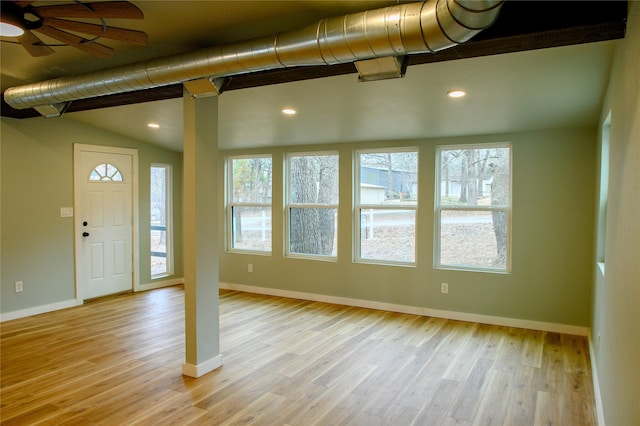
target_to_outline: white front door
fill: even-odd
[[[81,300],[133,290],[133,243],[132,183],[134,157],[129,153],[117,153],[118,149],[112,149],[82,145],[86,148],[76,148],[75,168],[76,244],[76,265],[78,296]]]

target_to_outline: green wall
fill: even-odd
[[[437,309],[571,325],[588,326],[589,314],[593,238],[596,128],[587,128],[514,134],[443,139],[307,146],[245,151],[224,151],[224,155],[255,153],[273,154],[273,252],[271,256],[231,253],[220,250],[220,282],[239,284]],[[513,145],[513,210],[512,273],[504,274],[433,269],[433,225],[435,146],[442,144],[465,144],[510,141]],[[396,146],[419,146],[419,168],[418,254],[416,267],[357,264],[352,262],[352,153],[354,149]],[[338,260],[334,262],[307,260],[283,257],[283,197],[283,153],[316,150],[338,150],[340,155],[340,204],[338,216]],[[440,294],[440,282],[449,283],[449,295]],[[253,263],[253,273],[247,273],[247,263]]]
[[[1,123],[1,203],[0,312],[4,313],[68,301],[75,298],[73,218],[60,218],[60,207],[73,207],[73,144],[78,143],[133,148],[139,151],[139,202],[140,284],[151,283],[149,251],[149,166],[154,162],[172,164],[174,168],[175,277],[182,277],[182,154],[170,151],[81,124],[64,117],[60,119],[46,119],[39,118],[20,120],[3,117]],[[14,293],[14,281],[24,281],[23,293]]]
[[[638,71],[640,67],[640,2],[629,2],[629,9],[626,36],[617,45],[609,87],[603,108],[601,122],[611,111],[609,181],[609,187],[606,218],[606,237],[604,253],[604,275],[593,261],[592,267],[596,277],[593,291],[592,336],[605,424],[615,426],[640,425],[640,365],[638,361],[640,352],[640,82]]]

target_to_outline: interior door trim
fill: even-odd
[[[82,186],[77,184],[77,179],[81,178],[81,152],[87,152],[129,155],[132,159],[131,179],[132,189],[132,270],[133,292],[141,291],[140,284],[139,235],[139,197],[138,150],[136,149],[74,143],[74,202],[74,249],[75,297],[81,304],[84,299],[82,294],[82,290],[79,285],[80,273],[78,260],[80,257],[80,248],[77,243],[79,235],[82,231],[78,223],[78,215],[81,210],[82,202]]]

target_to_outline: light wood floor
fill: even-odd
[[[220,328],[224,366],[198,379],[183,377],[180,372],[184,356],[183,290],[175,287],[103,299],[65,310],[6,322],[1,325],[1,417],[3,425],[184,425],[255,424],[276,425],[545,425],[595,425],[595,412],[587,341],[582,337],[385,312],[221,290],[220,303]]]

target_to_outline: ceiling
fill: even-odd
[[[411,56],[406,76],[401,79],[359,83],[354,65],[297,68],[256,73],[234,77],[219,98],[219,146],[226,149],[281,145],[419,138],[512,132],[559,127],[594,125],[597,121],[609,74],[616,40],[624,36],[627,2],[543,2],[507,1],[496,23],[467,43],[444,52]],[[132,1],[145,13],[144,21],[106,19],[108,25],[146,31],[150,40],[147,46],[141,47],[105,40],[100,42],[116,49],[114,55],[106,59],[96,59],[70,46],[53,47],[55,54],[35,59],[8,39],[3,39],[0,51],[3,91],[8,87],[97,70],[299,28],[323,18],[396,4],[396,1],[161,1]],[[74,102],[61,120],[73,120],[178,151],[182,150],[182,86],[173,86]],[[14,110],[3,102],[1,115],[32,120],[41,119],[34,110]],[[446,90],[465,89],[469,95],[461,99],[446,98]],[[285,117],[280,111],[285,107],[295,107],[299,113]],[[147,128],[148,121],[160,124],[160,129]]]

